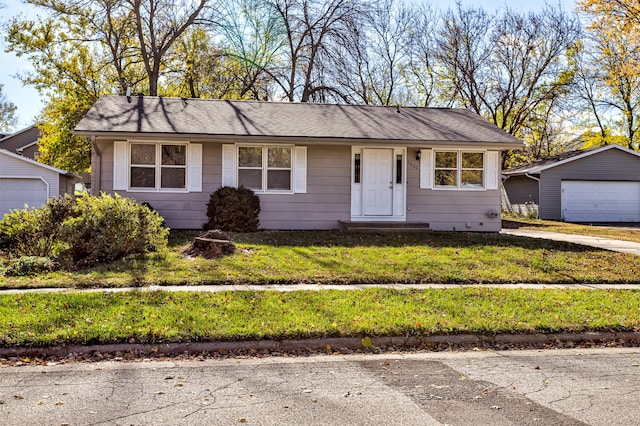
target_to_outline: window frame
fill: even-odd
[[[294,188],[295,183],[294,179],[295,157],[295,145],[291,144],[281,144],[272,143],[268,144],[237,144],[236,147],[236,181],[238,186],[240,186],[240,170],[261,170],[261,189],[249,188],[257,194],[291,194],[295,193]],[[240,149],[245,147],[261,148],[262,161],[260,168],[251,166],[240,166]],[[285,148],[289,149],[289,167],[269,167],[268,162],[269,148]],[[269,189],[268,186],[269,171],[281,171],[284,170],[289,170],[289,189]]]
[[[173,193],[185,193],[189,192],[189,142],[168,141],[148,140],[129,140],[127,143],[127,191],[132,192],[150,192]],[[132,150],[134,145],[151,145],[155,146],[155,165],[136,164],[132,163]],[[184,165],[162,165],[162,146],[183,146],[185,153],[185,160]],[[131,184],[132,178],[131,173],[133,167],[154,169],[155,186],[151,187],[138,187]],[[184,172],[184,187],[166,188],[162,187],[162,169],[182,169]]]
[[[483,191],[487,189],[487,150],[444,148],[440,148],[438,149],[434,149],[432,158],[433,164],[432,168],[433,190],[453,190],[458,191],[462,190],[479,191]],[[483,158],[483,163],[482,168],[467,167],[463,167],[462,162],[462,158],[464,153],[482,154]],[[462,177],[463,171],[482,171],[482,184],[475,186],[462,184]],[[438,185],[437,182],[436,175],[439,170],[456,171],[456,185]],[[437,167],[437,154],[443,152],[456,153],[456,167]]]

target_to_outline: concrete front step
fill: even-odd
[[[350,221],[339,221],[340,229],[344,231],[400,231],[404,232],[411,231],[425,231],[430,230],[429,224],[424,222],[386,222],[356,221],[358,222]]]

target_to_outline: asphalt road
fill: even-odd
[[[0,424],[6,425],[405,425],[640,425],[640,348],[626,349],[587,349],[561,350],[316,356],[305,358],[230,359],[197,361],[157,361],[74,363],[61,365],[0,367]]]

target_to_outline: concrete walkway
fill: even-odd
[[[190,286],[186,285],[170,286],[162,286],[154,285],[142,287],[102,288],[83,289],[69,288],[4,289],[0,289],[0,294],[49,293],[64,293],[77,292],[100,293],[145,292],[161,291],[172,292],[207,292],[248,291],[278,291],[283,292],[332,290],[351,291],[375,288],[400,289],[440,289],[476,287],[514,289],[530,289],[534,290],[547,289],[572,289],[595,290],[626,289],[636,290],[640,289],[640,284],[605,284],[601,283],[585,284],[565,284],[561,283],[553,284],[531,283],[495,284],[443,284],[439,283],[421,284],[371,284],[363,283],[359,284],[334,285],[330,284],[292,284],[270,285],[204,285]]]
[[[640,243],[618,240],[607,238],[591,236],[559,233],[527,229],[502,229],[501,234],[510,235],[522,237],[544,239],[556,241],[566,242],[589,246],[611,251],[640,255]]]

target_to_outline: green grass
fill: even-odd
[[[233,256],[210,260],[200,258],[188,259],[180,255],[180,248],[191,241],[196,232],[173,232],[170,241],[170,250],[145,256],[135,256],[88,270],[70,272],[60,271],[28,277],[0,277],[0,287],[9,288],[66,287],[111,287],[161,285],[271,284],[278,283],[445,283],[640,283],[640,256],[617,253],[565,243],[514,237],[505,235],[444,232],[400,233],[345,233],[330,231],[299,231],[295,232],[266,232],[232,235],[240,250]]]
[[[370,289],[359,291],[331,291],[190,293],[186,292],[63,293],[0,295],[0,346],[26,345],[35,346],[62,344],[89,344],[130,342],[147,343],[302,338],[338,336],[433,335],[465,333],[492,334],[496,333],[571,332],[590,330],[615,331],[640,331],[640,291],[622,290],[601,291],[585,290],[547,290],[529,291],[512,289],[460,288],[443,290],[404,290]]]

